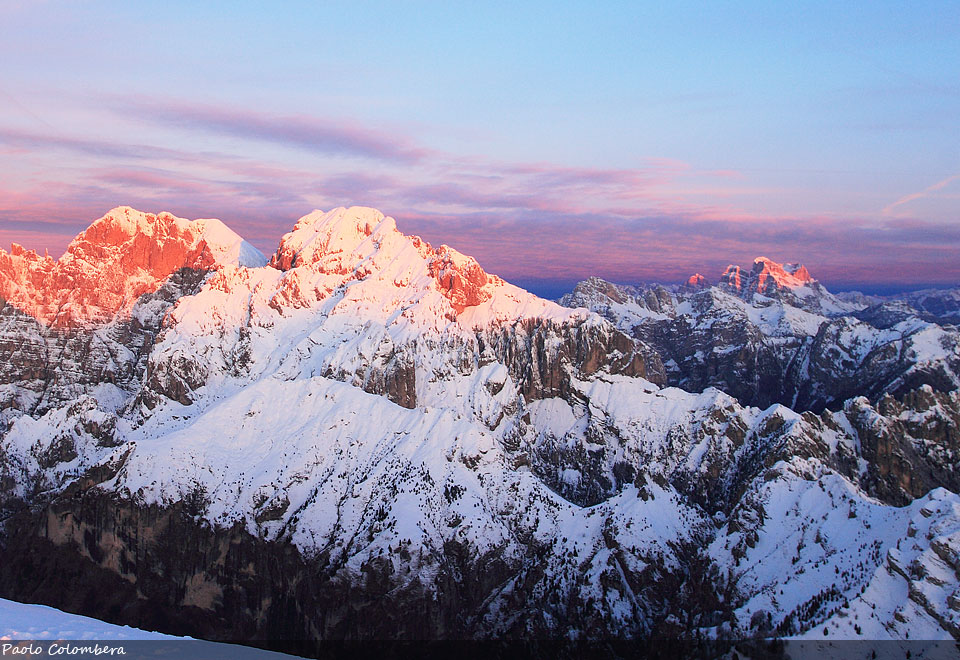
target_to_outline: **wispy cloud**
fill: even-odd
[[[906,195],[888,205],[882,210],[882,214],[886,216],[892,215],[895,209],[911,202],[929,197],[948,186],[955,181],[960,180],[960,174],[954,174],[917,192]]]
[[[49,149],[66,151],[95,157],[143,160],[159,158],[167,158],[197,160],[203,154],[193,154],[188,157],[187,152],[145,145],[117,143],[112,141],[61,136],[0,127],[0,143],[11,148],[30,151]]]
[[[474,255],[486,268],[509,279],[569,281],[595,274],[620,282],[681,280],[695,271],[717,275],[728,262],[746,264],[760,254],[784,261],[805,261],[817,278],[850,282],[896,277],[903,282],[960,281],[960,228],[915,220],[770,214],[741,208],[745,198],[778,196],[785,191],[757,184],[747,175],[731,169],[702,169],[674,159],[644,159],[634,168],[592,168],[545,162],[508,162],[446,153],[424,147],[407,138],[309,117],[282,118],[256,113],[142,99],[122,107],[127,115],[182,129],[184,137],[150,145],[146,130],[141,142],[34,133],[0,126],[0,144],[12,153],[7,162],[38,162],[35,176],[0,180],[0,241],[12,240],[60,252],[70,237],[112,206],[123,204],[190,217],[220,217],[267,253],[274,250],[279,237],[309,209],[358,204],[375,206],[396,217],[402,230]],[[323,153],[361,157],[361,163],[346,159],[322,162],[313,169],[281,156],[259,157],[253,143],[265,141]],[[198,152],[188,148],[197,132],[249,141],[238,149],[235,140],[209,142],[220,150]],[[889,204],[885,214],[915,199],[940,192],[960,174]],[[70,162],[70,171],[46,175],[42,164]],[[877,270],[877,254],[885,255],[884,271]]]
[[[427,156],[429,152],[397,137],[344,121],[334,121],[306,115],[273,115],[248,111],[148,99],[116,101],[116,110],[122,114],[147,121],[185,129],[277,144],[327,155],[352,156],[396,162],[415,162]]]

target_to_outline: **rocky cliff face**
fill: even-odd
[[[780,633],[850,637],[955,636],[958,581],[952,571],[960,525],[957,462],[960,403],[953,381],[954,331],[911,317],[882,329],[845,314],[823,316],[772,295],[790,277],[817,292],[805,270],[761,264],[748,300],[697,279],[681,289],[620,287],[594,280],[578,288],[574,298],[592,309],[573,309],[542,300],[487,273],[472,258],[400,233],[392,220],[371,209],[353,208],[308,214],[284,238],[269,264],[246,262],[241,242],[214,263],[192,261],[192,247],[153,286],[80,326],[31,312],[24,279],[19,304],[4,307],[7,404],[0,439],[0,505],[3,513],[0,594],[175,633],[264,644],[327,638],[544,638],[741,637]],[[198,225],[143,215],[132,232],[163,242],[159,224]],[[288,650],[316,652],[307,642]]]
[[[94,390],[100,399],[117,401],[139,388],[146,361],[165,314],[179,298],[196,292],[207,274],[229,263],[263,265],[264,258],[218,220],[188,221],[168,214],[152,215],[121,206],[100,218],[70,244],[65,254],[57,262],[15,245],[10,253],[0,250],[0,409],[5,419],[20,411],[38,415]]]
[[[561,301],[569,307],[585,307],[599,313],[656,351],[663,361],[667,383],[695,392],[713,386],[734,395],[742,404],[763,406],[779,403],[800,410],[818,411],[825,407],[836,408],[857,395],[875,399],[886,394],[904,394],[926,384],[941,392],[954,391],[960,382],[960,336],[954,326],[933,323],[903,301],[867,307],[836,299],[797,265],[785,267],[760,258],[748,278],[729,268],[719,286],[697,289],[684,286],[672,291],[662,287],[633,288],[587,279]]]
[[[226,263],[241,263],[245,265],[263,265],[262,256],[218,220],[187,221],[167,213],[158,215],[142,213],[126,207],[118,207],[96,221],[69,245],[65,254],[57,261],[15,245],[10,253],[0,250],[0,298],[47,327],[64,328],[105,324],[129,312],[141,296],[155,292],[166,279],[180,269],[209,270]]]
[[[938,323],[957,325],[960,321],[960,288],[942,290],[925,290],[907,293],[894,296],[894,300],[902,301],[918,312],[926,320]]]

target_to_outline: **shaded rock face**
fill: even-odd
[[[520,390],[526,401],[568,395],[571,377],[586,379],[602,370],[607,373],[641,377],[656,383],[663,383],[663,369],[656,354],[646,346],[607,326],[584,323],[569,325],[543,320],[524,320],[515,324],[480,333],[477,337],[478,351],[482,359],[493,359],[506,365],[515,381],[521,384]]]
[[[875,409],[862,398],[851,401],[846,410],[847,416],[853,420],[868,466],[863,485],[878,499],[902,506],[938,487],[944,487],[955,492],[960,491],[960,400],[955,392],[948,394],[940,393],[926,386],[897,397],[886,395]]]
[[[960,324],[960,288],[941,290],[927,290],[897,295],[894,299],[903,300],[919,313],[926,320],[939,323]]]
[[[635,337],[654,348],[670,366],[666,374],[668,383],[692,391],[716,387],[731,394],[744,404],[764,407],[778,403],[800,410],[837,409],[845,400],[856,396],[879,397],[885,393],[902,394],[927,383],[943,392],[955,388],[955,374],[960,373],[960,361],[950,348],[945,349],[941,363],[918,365],[905,349],[904,340],[881,342],[863,351],[851,336],[851,322],[845,318],[825,321],[814,336],[770,336],[738,316],[715,314],[709,323],[695,325],[687,318],[651,322],[634,328]]]
[[[40,415],[85,393],[95,386],[108,384],[127,391],[138,387],[146,368],[146,360],[160,330],[164,314],[181,297],[195,292],[207,274],[205,270],[185,268],[176,271],[155,290],[140,296],[128,315],[104,326],[47,326],[4,300],[0,306],[0,408],[36,415]]]
[[[564,296],[559,299],[560,304],[570,308],[582,307],[590,309],[613,321],[620,320],[620,313],[615,305],[634,304],[643,309],[658,313],[667,314],[674,313],[675,298],[669,289],[660,285],[640,286],[635,287],[610,283],[598,277],[590,277],[576,285],[573,292]],[[697,275],[690,278],[683,290],[698,291],[708,286],[701,276]]]
[[[53,493],[57,493],[95,464],[99,458],[98,454],[108,454],[123,442],[117,438],[118,415],[100,410],[94,398],[88,396],[77,399],[68,406],[46,414],[58,418],[59,423],[54,431],[34,438],[26,454],[4,443],[0,447],[0,521],[38,502],[45,502]],[[5,432],[9,432],[17,420],[12,420]]]
[[[928,327],[919,314],[903,302],[891,302],[829,317],[805,312],[797,301],[781,296],[746,304],[731,300],[721,289],[732,285],[696,290],[681,286],[672,292],[662,287],[642,288],[618,286],[595,279],[585,281],[560,302],[571,307],[584,306],[601,314],[661,356],[667,384],[695,392],[714,386],[736,397],[742,404],[764,407],[777,403],[799,410],[839,409],[847,399],[861,395],[875,400],[886,394],[903,394],[927,384],[942,392],[954,390],[960,381],[960,336],[952,326]],[[782,315],[798,317],[796,328],[783,319]],[[921,355],[916,346],[936,344]]]
[[[611,328],[584,323],[571,325],[540,319],[530,319],[478,331],[474,341],[451,340],[426,349],[455,357],[456,368],[465,372],[473,371],[474,366],[496,361],[506,365],[511,378],[520,385],[520,392],[526,401],[569,395],[571,377],[588,378],[599,372],[643,377],[655,382],[663,383],[662,368],[655,353],[642,344]],[[406,408],[415,408],[417,404],[416,383],[416,347],[407,345],[395,346],[385,337],[387,346],[356,371],[328,370],[323,375],[344,382],[350,382],[373,394],[382,394],[395,403]]]
[[[890,301],[868,306],[854,314],[859,319],[879,329],[887,329],[917,316],[917,311],[904,301]]]
[[[312,653],[309,640],[382,638],[425,639],[462,636],[468,632],[456,616],[480,606],[480,596],[506,577],[505,568],[493,557],[478,570],[438,577],[445,589],[433,596],[415,578],[399,586],[386,562],[361,565],[359,575],[343,576],[322,557],[305,558],[290,544],[262,541],[239,527],[216,529],[199,524],[188,501],[169,508],[139,507],[102,493],[73,491],[66,493],[74,500],[57,501],[35,516],[14,520],[6,555],[11,558],[0,570],[0,589],[7,598],[53,603],[64,609],[133,626],[210,639],[246,642],[289,651]],[[455,553],[450,552],[450,570],[455,568]]]
[[[413,347],[404,345],[397,346],[385,335],[380,350],[368,360],[351,369],[330,366],[322,373],[325,377],[352,384],[371,394],[383,395],[391,401],[405,408],[412,409],[417,407],[416,376],[416,361]]]
[[[666,383],[691,391],[701,391],[709,387],[716,387],[732,395],[744,404],[766,407],[774,403],[793,404],[797,387],[786,375],[796,353],[805,345],[802,339],[790,339],[774,342],[769,341],[757,327],[744,323],[740,318],[717,314],[699,328],[684,317],[667,321],[655,321],[633,328],[634,338],[651,346],[668,366],[665,370]]]
[[[306,655],[321,653],[318,641],[378,639],[408,640],[554,637],[568,627],[586,631],[587,638],[625,637],[670,632],[670,607],[678,608],[675,591],[686,579],[653,556],[643,556],[652,566],[628,576],[629,588],[645,594],[645,604],[659,609],[657,617],[640,616],[633,627],[621,628],[594,605],[592,597],[564,586],[542,566],[550,547],[531,543],[525,556],[510,558],[449,541],[437,554],[413,557],[405,547],[350,567],[323,552],[307,558],[289,543],[258,539],[238,525],[227,529],[210,527],[197,518],[204,506],[201,492],[169,507],[143,506],[97,489],[96,483],[113,475],[111,470],[92,472],[43,508],[21,513],[6,522],[5,560],[0,567],[0,596],[47,604],[122,624],[215,640],[234,641]],[[506,628],[496,629],[488,607],[494,598],[517,615]],[[610,533],[602,550],[626,557],[629,553]],[[611,587],[623,590],[617,570],[615,561],[610,565]],[[697,551],[691,546],[677,545],[675,556],[694,557]]]
[[[910,339],[878,343],[863,354],[855,340],[850,339],[855,329],[851,320],[843,317],[823,324],[812,341],[794,355],[786,375],[790,383],[787,393],[795,397],[794,406],[802,410],[815,410],[825,407],[837,408],[841,402],[853,397],[860,396],[876,399],[886,394],[903,394],[928,383],[940,391],[949,391],[956,388],[953,374],[960,373],[960,357],[956,353],[957,337],[948,335],[943,337],[951,346],[943,346],[939,361],[932,364],[919,364],[909,353]]]

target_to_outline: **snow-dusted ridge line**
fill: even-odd
[[[166,212],[156,214],[146,213],[127,206],[121,206],[110,210],[72,241],[61,261],[71,261],[79,258],[78,249],[96,241],[102,246],[125,244],[141,235],[160,241],[169,240],[178,236],[191,238],[191,248],[203,242],[212,254],[216,265],[234,265],[250,267],[260,267],[266,265],[268,260],[258,249],[238,235],[219,219],[207,218],[191,220]]]
[[[444,245],[436,249],[417,237],[400,234],[393,220],[372,209],[355,207],[305,215],[283,239],[268,268],[221,267],[192,295],[181,297],[167,315],[164,328],[150,356],[148,390],[185,403],[193,400],[191,393],[214,379],[241,369],[247,378],[325,376],[357,384],[370,392],[385,393],[404,406],[429,405],[446,395],[431,372],[453,368],[444,364],[456,354],[466,364],[497,359],[498,350],[517,355],[507,344],[517,339],[546,342],[539,350],[555,362],[567,351],[582,352],[588,368],[594,370],[605,362],[652,377],[657,367],[646,368],[639,355],[645,349],[617,331],[607,321],[587,310],[572,310],[540,298],[483,271],[477,262]],[[537,368],[551,373],[527,374],[527,379],[564,378],[557,365],[541,362]]]

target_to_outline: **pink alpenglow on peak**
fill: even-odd
[[[756,301],[758,297],[778,300],[783,303],[818,314],[829,316],[848,314],[858,309],[856,303],[842,301],[825,289],[817,280],[813,278],[805,266],[797,263],[780,264],[765,257],[759,257],[754,260],[752,268],[748,271],[734,265],[729,266],[720,278],[719,288],[748,302]]]
[[[720,278],[719,283],[737,291],[741,291],[741,270],[739,266],[735,265],[729,265]]]
[[[388,274],[394,288],[416,287],[422,267],[433,288],[443,294],[457,315],[492,298],[491,288],[505,284],[499,278],[487,274],[475,260],[445,245],[435,248],[417,236],[406,236],[397,229],[395,220],[375,209],[364,207],[340,207],[327,212],[316,210],[300,219],[291,232],[284,235],[269,265],[283,271],[291,271],[303,268],[330,276],[345,277],[345,281],[364,279],[376,271],[381,277]],[[317,299],[321,299],[340,284],[331,280],[326,286],[316,289]],[[290,276],[290,284],[303,278]],[[298,295],[305,288],[298,285]],[[300,300],[300,304],[311,304],[306,300]]]
[[[58,261],[13,244],[10,253],[0,250],[0,296],[11,305],[48,326],[66,327],[106,323],[132,308],[140,296],[156,291],[169,276],[183,268],[210,270],[227,265],[262,266],[267,261],[258,251],[218,220],[208,219],[190,221],[167,213],[144,213],[128,207],[117,207],[94,222],[71,242],[65,253]]]
[[[173,274],[185,268],[215,273],[205,279],[201,289],[229,293],[254,285],[260,295],[269,290],[269,306],[282,315],[285,310],[316,308],[336,291],[344,298],[331,313],[342,313],[355,304],[387,321],[399,314],[422,323],[440,325],[453,322],[469,327],[510,319],[533,317],[567,319],[578,314],[487,274],[476,260],[445,245],[434,247],[417,236],[407,236],[398,231],[394,220],[371,208],[357,207],[315,211],[301,218],[284,237],[270,260],[218,220],[186,220],[168,213],[151,214],[120,206],[91,224],[86,231],[76,237],[58,261],[14,245],[9,253],[0,250],[0,299],[49,327],[100,326],[130,315],[143,296],[158,291]],[[196,295],[183,298],[177,306],[193,309]]]
[[[435,257],[430,261],[429,272],[437,281],[441,290],[449,300],[457,313],[461,313],[468,307],[474,307],[488,300],[492,295],[485,289],[486,285],[495,281],[492,276],[488,275],[472,257],[468,257],[445,245],[434,251]]]
[[[754,261],[752,268],[748,273],[736,265],[729,265],[720,278],[720,284],[738,293],[749,294],[755,293],[768,294],[785,289],[800,289],[809,286],[816,282],[803,264],[781,264],[764,257],[757,257]]]
[[[805,266],[801,264],[779,264],[765,257],[757,257],[754,262],[752,270],[757,279],[757,291],[762,292],[768,288],[768,280],[772,279],[777,287],[784,287],[793,288],[805,286],[814,281]]]
[[[707,288],[710,286],[708,281],[701,273],[696,273],[688,278],[684,284],[685,288],[697,290]]]

